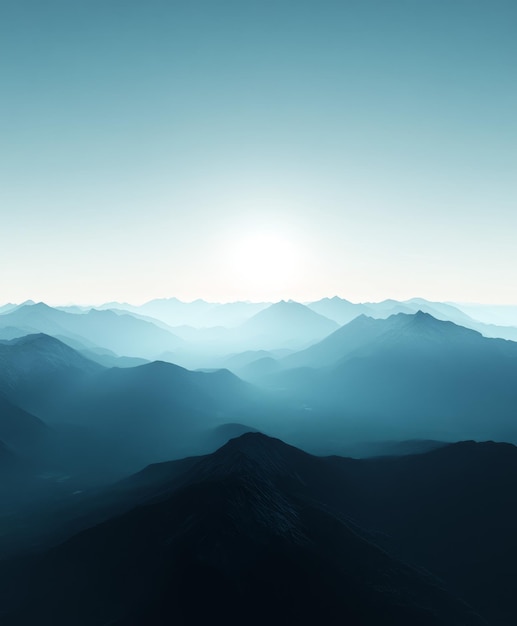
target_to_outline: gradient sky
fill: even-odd
[[[156,297],[269,300],[292,298],[304,301],[337,294],[355,301],[410,297],[517,304],[517,2],[506,0],[234,0],[0,0],[0,302],[34,299],[54,303],[123,300],[137,303]]]

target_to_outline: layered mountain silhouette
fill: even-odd
[[[0,391],[9,402],[53,424],[69,424],[103,436],[109,434],[111,445],[118,441],[117,452],[132,450],[133,464],[196,452],[192,445],[194,434],[227,422],[240,422],[284,436],[305,446],[312,439],[313,450],[341,450],[351,443],[372,440],[490,438],[517,442],[517,430],[512,416],[517,405],[517,343],[485,338],[478,333],[420,312],[413,315],[399,314],[386,319],[359,317],[307,349],[278,359],[275,352],[254,353],[262,358],[249,362],[253,354],[231,357],[242,365],[237,372],[262,386],[268,398],[226,371],[191,372],[171,364],[157,362],[127,369],[102,367],[52,337],[35,335],[0,343]],[[291,310],[291,303],[285,303],[276,310]],[[336,448],[325,447],[333,439]],[[258,315],[271,314],[271,307]]]
[[[0,307],[0,623],[8,625],[104,625],[236,623],[510,625],[517,623],[515,604],[517,545],[517,449],[508,442],[517,443],[517,342],[487,336],[517,337],[517,327],[495,327],[486,320],[513,320],[511,308],[488,310],[481,321],[474,316],[478,309],[418,299],[355,304],[336,297],[302,305],[296,302],[215,304],[202,301],[156,300],[139,307],[114,302],[100,307],[53,307],[31,301]],[[279,437],[312,453],[342,455],[319,458],[257,431]],[[343,458],[343,453],[369,458]]]
[[[36,304],[30,301],[21,305],[10,305],[0,312],[0,339],[9,339],[37,332],[53,335],[79,350],[86,356],[108,367],[129,367],[138,364],[130,359],[151,360],[165,360],[192,369],[223,366],[227,356],[251,350],[277,352],[282,349],[298,350],[320,340],[341,325],[361,315],[382,319],[398,313],[412,314],[422,310],[443,321],[450,321],[481,332],[485,336],[517,340],[517,327],[489,325],[472,318],[457,307],[447,303],[431,302],[417,298],[403,302],[388,300],[377,303],[352,303],[335,296],[304,305],[290,301],[272,304],[241,302],[218,304],[198,300],[191,303],[184,303],[174,298],[154,301],[138,307],[122,303],[109,303],[97,309],[76,306],[52,308],[42,303]],[[321,317],[310,316],[309,311]]]
[[[60,449],[55,451],[68,468],[70,462],[76,468],[79,461],[104,467],[116,472],[129,471],[151,461],[180,456],[197,449],[206,451],[205,431],[222,424],[256,416],[260,411],[260,393],[225,369],[212,372],[193,372],[169,363],[155,362],[132,368],[104,368],[53,337],[39,333],[0,343],[0,429],[0,436],[9,441],[7,423],[13,432],[16,427],[28,440],[42,423],[25,412],[29,411],[40,418],[63,438],[54,439]]]
[[[499,347],[508,345],[507,342],[486,344],[479,333],[454,324],[438,320],[429,314],[419,311],[415,314],[397,314],[385,319],[377,319],[361,315],[320,342],[301,352],[285,357],[281,363],[286,367],[324,367],[337,364],[351,357],[367,356],[371,351],[405,345],[416,350],[424,346],[448,349],[452,343],[460,348],[475,343],[475,347],[489,345]]]
[[[173,297],[152,300],[140,306],[133,306],[126,303],[108,303],[98,308],[117,309],[123,309],[135,313],[140,313],[159,320],[171,326],[178,326],[187,325],[200,328],[217,326],[236,327],[267,306],[271,303],[232,302],[223,304],[210,302],[199,299],[187,303]]]
[[[385,437],[399,438],[403,431],[407,437],[441,438],[452,439],[463,436],[517,441],[517,431],[513,417],[517,403],[517,343],[485,338],[478,333],[420,312],[413,315],[400,314],[381,321],[361,316],[320,343],[280,361],[284,369],[262,378],[264,383],[282,390],[283,395],[312,410],[334,415],[344,428],[372,430]]]
[[[35,334],[22,337],[7,341],[0,341],[0,393],[11,402],[40,417],[51,415],[57,408],[61,399],[70,394],[82,384],[84,380],[102,369],[99,365],[87,359],[71,348],[53,337],[43,334]]]
[[[379,302],[353,303],[337,296],[304,304],[312,310],[342,325],[348,323],[361,314],[376,318],[385,318],[398,313],[412,314],[420,310],[426,312],[443,321],[450,321],[477,330],[486,336],[504,338],[513,340],[517,339],[517,308],[510,306],[497,306],[435,302],[429,301],[423,298],[414,298],[404,301],[389,299]],[[164,326],[167,331],[172,326],[185,326],[194,329],[224,327],[229,329],[236,328],[260,311],[269,307],[272,303],[233,302],[222,304],[209,302],[199,299],[192,302],[183,302],[175,298],[165,298],[151,301],[139,306],[115,302],[107,303],[96,308],[100,310],[109,310],[120,313],[130,313],[134,316]],[[93,307],[57,307],[69,313],[86,313]],[[0,308],[0,314],[9,312],[24,305],[35,304],[31,300],[21,305],[8,304]]]
[[[172,333],[148,321],[140,319],[129,314],[120,314],[107,310],[100,311],[92,309],[85,313],[70,313],[50,307],[42,303],[19,307],[0,316],[0,327],[14,327],[29,333],[43,333],[55,336],[61,336],[87,343],[87,347],[102,347],[112,351],[119,355],[147,358],[152,358],[165,350],[174,350],[183,342]]]
[[[367,517],[373,508],[368,501],[363,512],[356,494],[381,476],[389,461],[377,461],[381,465],[336,458],[320,459],[255,432],[234,439],[210,456],[153,467],[116,488],[141,505],[79,534],[41,556],[3,566],[4,580],[17,585],[18,595],[10,600],[2,620],[5,625],[37,623],[90,625],[103,624],[200,624],[208,620],[233,624],[291,623],[312,624],[486,624],[479,611],[461,600],[456,582],[444,581],[399,556],[407,547],[388,549],[379,524],[373,532],[351,517],[350,512]],[[439,529],[448,542],[452,540],[457,527],[454,520]],[[490,617],[496,598],[491,590],[483,605]],[[398,487],[408,497],[417,474],[409,474],[409,488],[404,481]],[[473,461],[459,454],[459,465]],[[383,504],[376,490],[373,506]],[[480,529],[477,524],[470,530],[473,538]],[[452,475],[452,483],[462,475],[457,471]],[[432,482],[428,474],[424,489]],[[18,576],[26,576],[22,585]]]
[[[308,304],[311,309],[343,325],[348,323],[360,315],[364,315],[378,319],[383,319],[399,313],[413,314],[419,311],[425,312],[442,321],[451,321],[455,323],[477,331],[488,337],[517,340],[517,313],[510,307],[494,307],[495,312],[492,316],[484,311],[490,307],[463,306],[439,302],[431,302],[422,298],[414,298],[401,302],[394,300],[387,300],[376,303],[352,303],[336,296],[332,298],[327,298]],[[486,320],[497,320],[487,322]],[[472,317],[470,313],[475,313]]]

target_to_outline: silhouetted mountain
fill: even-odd
[[[392,318],[392,321],[387,323],[381,320],[376,320],[361,314],[349,323],[343,326],[321,341],[302,351],[289,355],[280,361],[284,368],[303,367],[317,368],[332,365],[366,345],[373,345],[380,336],[390,331],[394,319],[397,323],[403,318]]]
[[[234,328],[242,324],[256,314],[268,307],[271,303],[263,302],[259,303],[251,302],[230,302],[232,303],[218,304],[212,307],[206,314],[202,320],[204,326],[223,326],[229,328]]]
[[[92,309],[85,313],[70,313],[50,307],[42,303],[32,305],[22,306],[0,317],[0,327],[13,326],[24,330],[28,333],[40,332],[54,336],[64,336],[84,342],[90,342],[91,347],[102,347],[112,351],[119,355],[152,358],[165,350],[177,348],[182,342],[178,337],[154,324],[130,315],[117,314],[107,310],[100,311]]]
[[[264,407],[260,393],[227,370],[218,370],[208,373],[190,371],[168,363],[155,362],[132,368],[104,368],[53,337],[41,334],[28,336],[0,343],[0,392],[11,403],[44,419],[55,430],[53,455],[59,460],[62,470],[76,472],[94,471],[97,477],[102,469],[111,477],[126,473],[150,462],[210,449],[205,432],[221,424],[243,420],[253,423]]]
[[[425,312],[442,321],[451,321],[459,325],[478,331],[487,337],[508,339],[517,341],[517,327],[509,327],[513,324],[517,326],[517,317],[510,307],[496,309],[505,313],[496,313],[492,316],[489,314],[483,315],[484,308],[470,307],[439,302],[433,302],[420,298],[414,298],[401,302],[394,300],[387,300],[376,303],[351,303],[336,296],[332,298],[326,298],[306,305],[311,309],[337,322],[341,325],[346,324],[360,315],[364,315],[378,319],[383,319],[399,313],[411,314],[420,311]],[[479,312],[482,319],[474,319],[468,311]]]
[[[82,349],[78,350],[84,357],[101,365],[104,367],[109,368],[115,367],[126,368],[136,367],[148,363],[148,360],[137,357],[118,356],[112,352],[100,348],[98,349]]]
[[[506,340],[484,338],[478,333],[420,312],[414,315],[400,314],[381,321],[361,316],[310,349],[283,359],[282,364],[289,369],[265,377],[269,385],[283,389],[283,395],[317,412],[336,415],[331,428],[366,438],[374,432],[381,439],[434,438],[450,440],[464,437],[501,439],[517,442],[517,427],[513,418],[517,405],[517,344]],[[318,429],[321,437],[326,423],[320,422]]]
[[[237,375],[245,380],[259,379],[264,376],[280,369],[279,359],[291,353],[291,350],[273,350],[271,351],[259,350],[248,351],[228,357],[223,360],[226,367]]]
[[[315,368],[333,365],[352,356],[364,356],[371,349],[378,349],[381,345],[385,346],[388,342],[397,343],[402,341],[409,342],[429,341],[433,338],[436,342],[447,343],[452,340],[476,339],[481,337],[478,333],[448,322],[440,322],[428,314],[420,311],[413,315],[409,315],[400,313],[385,319],[375,319],[362,315],[356,318],[321,341],[303,351],[285,357],[281,362],[284,367],[311,367]]]
[[[356,486],[348,490],[345,497],[347,510],[359,523],[382,533],[382,546],[391,551],[395,550],[399,557],[421,565],[435,574],[484,615],[489,624],[512,625],[517,617],[514,595],[517,579],[514,566],[517,556],[517,542],[514,530],[517,520],[517,448],[507,444],[464,442],[443,447],[422,455],[356,462],[353,477],[348,483]]]
[[[448,303],[437,302],[433,302],[420,298],[413,298],[403,302],[404,305],[410,307],[415,313],[419,311],[428,313],[437,319],[444,321],[451,321],[456,324],[471,328],[470,324],[476,322],[473,318],[466,314],[458,308]]]
[[[500,338],[517,341],[517,327],[484,323],[473,318],[458,307],[445,303],[431,302],[418,298],[414,298],[405,303],[416,310],[420,309],[438,319],[446,321],[451,321],[457,324],[480,332],[483,336],[491,338]]]
[[[80,341],[66,336],[56,335],[55,337],[78,352],[84,357],[105,367],[135,367],[149,362],[148,360],[137,357],[129,357],[119,356],[115,353],[105,348],[89,346],[89,342]]]
[[[87,378],[103,368],[99,365],[87,359],[71,348],[53,337],[43,334],[26,336],[8,341],[0,341],[0,392],[13,403],[39,416],[50,415],[59,403],[61,398],[73,393],[73,390]]]
[[[12,303],[7,303],[1,306],[0,307],[0,314],[4,314],[13,309],[16,308],[17,305]]]
[[[158,499],[81,533],[41,557],[13,565],[16,572],[25,576],[25,586],[18,590],[18,606],[2,618],[6,626],[31,624],[93,626],[97,624],[198,624],[209,622],[231,624],[294,624],[323,624],[474,625],[486,623],[431,575],[408,565],[377,546],[372,534],[362,529],[333,504],[344,504],[355,461],[319,459],[259,434],[247,434],[231,441],[214,454],[189,463],[172,478],[169,489],[163,490],[163,471],[153,472],[161,484],[162,494]],[[140,487],[153,483],[149,476],[139,475]],[[16,578],[11,567],[7,581],[12,585]]]
[[[206,328],[218,326],[229,328],[236,327],[265,307],[269,306],[269,303],[234,302],[224,304],[209,302],[200,299],[190,302],[184,302],[174,297],[152,300],[140,306],[116,303],[109,303],[96,308],[105,309],[120,309],[129,311],[135,314],[148,316],[172,326],[180,326],[185,325],[197,328]]]
[[[102,442],[95,441],[82,453],[91,455],[84,462],[104,467],[113,474],[132,471],[149,462],[182,456],[197,451],[208,451],[203,432],[223,423],[255,417],[258,411],[260,394],[227,370],[218,370],[210,373],[193,372],[165,362],[155,362],[133,368],[100,369],[95,375],[84,379],[81,384],[76,386],[73,393],[58,393],[52,412],[47,415],[47,423],[61,427],[63,423],[94,433]]]
[[[370,316],[380,319],[384,319],[393,315],[401,313],[410,314],[414,312],[413,308],[405,302],[400,302],[393,299],[387,299],[380,302],[368,302],[362,303],[365,308],[365,313]]]
[[[359,303],[353,303],[335,296],[331,298],[324,298],[318,301],[307,304],[309,308],[317,313],[337,322],[341,326],[348,323],[360,315],[365,313],[366,307]]]
[[[353,303],[335,296],[332,298],[325,298],[307,305],[311,309],[336,321],[340,326],[348,323],[360,315],[366,315],[377,319],[382,319],[398,313],[405,313],[409,314],[418,310],[409,302],[401,302],[391,299],[380,302]]]
[[[200,299],[187,303],[173,297],[169,298],[154,299],[140,306],[115,305],[103,305],[112,308],[117,308],[126,309],[156,318],[166,323],[171,326],[176,326],[186,324],[197,325],[197,320],[202,317],[206,311],[212,308],[213,304]]]
[[[281,301],[259,312],[239,328],[239,338],[245,346],[254,346],[261,349],[266,349],[291,347],[300,347],[318,340],[334,331],[339,326],[334,322],[318,314],[301,304],[291,301]]]
[[[16,338],[21,337],[27,334],[25,330],[11,326],[0,328],[0,340],[8,340]]]
[[[275,353],[273,351],[259,350],[251,350],[233,355],[225,359],[225,363],[228,369],[232,371],[236,371],[260,359],[272,357]]]
[[[36,303],[32,300],[27,300],[20,304],[8,303],[0,307],[0,314],[3,314],[14,311],[16,309],[26,305],[33,305]]]

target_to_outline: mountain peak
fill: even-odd
[[[250,333],[252,337],[261,337],[262,348],[281,347],[292,344],[301,345],[309,341],[322,338],[337,329],[339,325],[335,322],[300,303],[293,301],[287,301],[282,300],[260,311],[246,321],[241,327],[242,331]],[[264,336],[268,343],[264,344]]]
[[[25,335],[6,341],[7,344],[19,346],[34,344],[36,343],[40,345],[66,345],[58,339],[47,334],[43,333],[32,333],[34,334]]]
[[[2,342],[4,347],[9,350],[14,354],[22,355],[26,366],[33,366],[43,358],[42,363],[47,367],[54,367],[58,366],[73,367],[77,366],[88,371],[95,371],[103,369],[101,365],[89,359],[58,339],[50,335],[43,333],[35,333],[26,335]]]
[[[260,432],[248,432],[230,440],[215,452],[202,460],[199,465],[195,468],[197,477],[203,479],[234,475],[240,477],[267,480],[269,481],[273,476],[290,476],[295,477],[294,466],[294,460],[312,457],[298,449],[287,444],[280,440],[266,435]]]
[[[20,305],[20,308],[29,308],[29,306],[32,311],[41,311],[54,310],[48,305],[42,301],[38,302],[30,301],[26,301]]]
[[[272,304],[267,308],[287,308],[287,307],[291,308],[301,306],[305,306],[291,299],[285,300],[281,300]]]

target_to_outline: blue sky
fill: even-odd
[[[285,1],[221,1],[7,0],[0,3],[0,207],[2,242],[0,249],[0,299],[93,302],[116,299],[137,302],[165,296],[219,300],[292,298],[306,300],[337,294],[356,301],[423,296],[431,299],[517,303],[515,235],[517,228],[517,3],[503,0]]]

